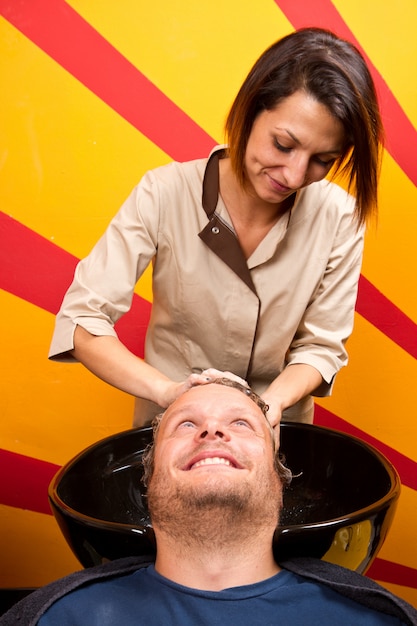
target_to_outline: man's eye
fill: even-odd
[[[195,424],[191,421],[187,420],[180,423],[179,422],[178,428],[194,428],[195,426]]]
[[[251,428],[250,424],[246,420],[240,419],[234,422],[235,425],[244,427]]]

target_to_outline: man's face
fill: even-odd
[[[215,384],[194,387],[172,404],[163,417],[156,439],[154,472],[148,488],[149,506],[153,522],[158,522],[160,509],[164,504],[177,511],[180,502],[191,510],[234,508],[240,512],[250,503],[265,500],[272,501],[277,518],[281,495],[281,484],[274,468],[274,456],[271,432],[266,419],[257,405],[243,393],[236,389]],[[164,519],[173,517],[166,509],[163,513]],[[256,504],[256,515],[262,515],[258,504]]]

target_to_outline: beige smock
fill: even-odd
[[[314,395],[330,395],[335,375],[347,362],[345,343],[352,330],[363,246],[363,233],[353,218],[355,200],[338,186],[325,180],[310,185],[297,193],[291,210],[282,215],[246,262],[226,208],[218,192],[218,157],[223,154],[218,147],[210,158],[181,163],[175,162],[148,172],[128,198],[90,254],[77,265],[73,282],[65,296],[57,318],[49,357],[58,360],[70,360],[75,328],[78,324],[94,335],[116,335],[114,324],[130,307],[136,283],[149,264],[153,261],[153,305],[145,342],[145,360],[175,381],[183,381],[188,375],[211,367],[232,372],[246,379],[254,390],[261,395],[287,364],[309,364],[320,372],[324,382]],[[311,422],[313,400],[307,397],[286,411],[283,418]],[[135,424],[147,423],[161,408],[138,397],[135,412]]]

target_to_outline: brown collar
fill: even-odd
[[[218,150],[212,154],[207,163],[203,181],[202,204],[209,220],[209,222],[199,235],[203,242],[252,290],[255,295],[257,294],[243,251],[235,234],[215,213],[219,195],[219,160],[224,153],[224,150]]]

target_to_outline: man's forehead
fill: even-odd
[[[196,419],[204,417],[229,418],[249,417],[254,421],[263,426],[266,420],[264,415],[259,407],[247,396],[243,394],[237,389],[214,384],[210,384],[199,387],[192,388],[183,394],[167,409],[162,417],[162,424],[167,425],[172,421],[183,418],[192,418]]]
[[[201,406],[205,403],[210,404],[225,404],[244,409],[248,407],[255,412],[259,409],[250,399],[249,397],[236,388],[227,386],[217,383],[210,383],[203,385],[199,385],[191,388],[181,395],[171,406],[176,404],[192,406]]]

